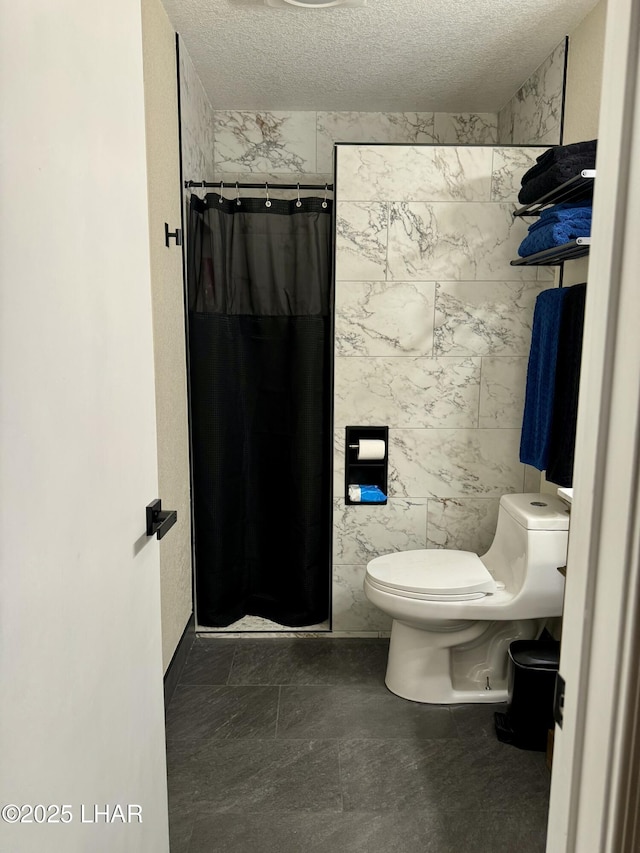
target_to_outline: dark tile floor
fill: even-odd
[[[498,743],[493,732],[493,705],[428,706],[402,700],[386,690],[384,682],[388,640],[314,639],[199,639],[193,646],[166,715],[172,853],[463,853],[544,853],[549,776],[542,753],[526,752]]]

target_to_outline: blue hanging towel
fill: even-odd
[[[553,406],[560,323],[563,303],[567,293],[565,288],[553,288],[538,294],[534,312],[531,346],[528,365],[525,402],[519,461],[544,471],[547,465]]]

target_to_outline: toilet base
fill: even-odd
[[[479,704],[483,703],[492,704],[508,702],[508,692],[506,688],[502,689],[485,691],[475,690],[462,691],[464,690],[435,691],[428,689],[419,692],[411,691],[412,695],[408,695],[400,692],[401,686],[396,689],[390,685],[386,678],[384,683],[391,692],[400,697],[411,701],[429,704]]]
[[[529,639],[537,635],[538,626],[535,620],[512,622],[487,622],[477,621],[463,624],[456,630],[424,630],[393,620],[385,683],[389,690],[400,697],[416,702],[439,704],[474,703],[498,703],[507,701],[507,652],[510,641],[521,638]]]

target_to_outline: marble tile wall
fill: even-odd
[[[181,154],[184,180],[213,180],[214,172],[214,112],[183,42],[179,43],[179,69],[182,148]]]
[[[527,145],[545,144],[552,145],[560,143],[563,92],[565,71],[565,41],[563,40],[533,74],[528,79],[498,114],[498,142],[502,144]]]
[[[534,302],[539,292],[552,284],[546,270],[509,266],[528,225],[511,216],[523,171],[530,167],[543,148],[338,145],[336,281],[333,630],[337,632],[386,632],[390,627],[387,617],[369,604],[361,590],[367,561],[382,553],[412,548],[454,548],[482,552],[488,548],[494,533],[501,494],[525,491],[531,479],[518,458],[524,390]],[[345,425],[386,425],[390,426],[388,505],[375,507],[347,506],[344,502]],[[422,123],[419,133],[427,135],[430,125]]]
[[[296,112],[255,112],[230,110],[214,112],[215,161],[215,180],[231,184],[235,181],[279,181],[313,183],[331,182],[333,170],[333,147],[335,142],[413,143],[494,144],[497,140],[497,113],[457,114],[425,112],[389,113],[300,111]]]

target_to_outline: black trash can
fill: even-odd
[[[495,726],[498,739],[523,749],[546,751],[548,731],[554,727],[553,710],[556,675],[559,668],[560,644],[553,640],[543,640],[529,641],[519,640],[511,643],[509,649],[509,682],[508,686],[509,702],[507,713],[495,713]]]

